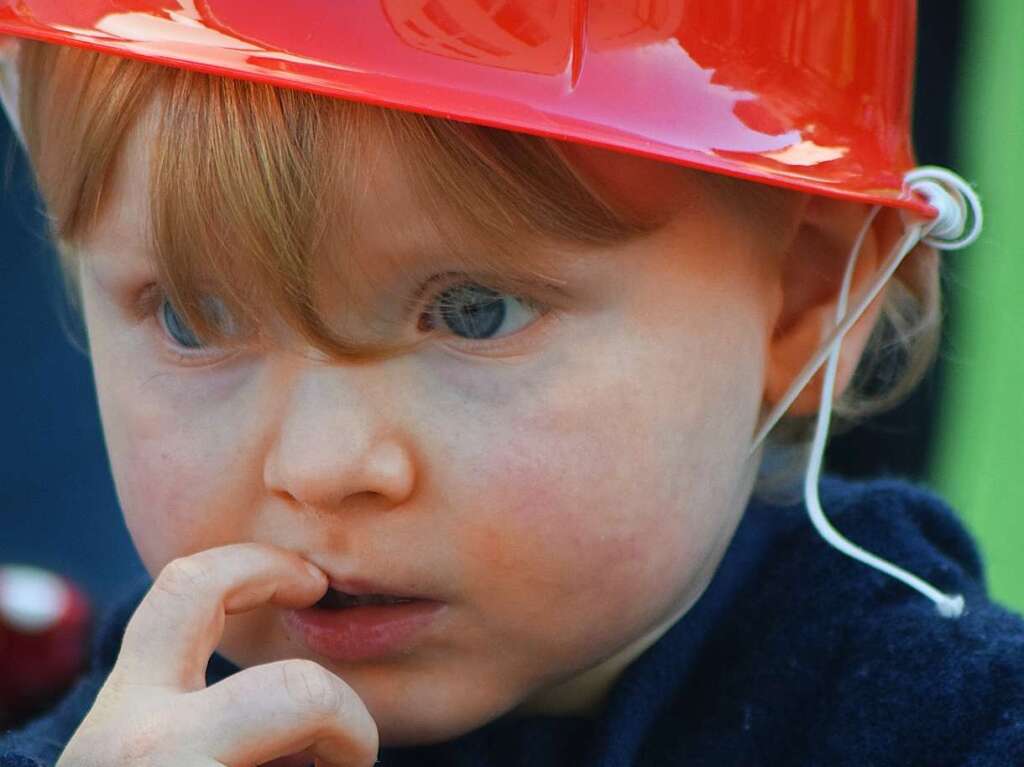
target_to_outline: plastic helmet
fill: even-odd
[[[0,34],[70,45],[190,69],[607,148],[769,184],[910,210],[930,219],[936,212],[904,183],[904,174],[915,165],[909,132],[916,21],[916,0],[429,0],[292,0],[286,3],[245,0],[0,0]]]
[[[849,260],[835,327],[754,438],[752,451],[827,358],[829,365],[804,489],[811,520],[825,539],[843,552],[910,585],[932,600],[943,617],[960,617],[965,602],[854,545],[827,524],[817,499],[817,484],[831,409],[831,383],[842,337],[919,241],[950,251],[974,242],[982,227],[981,201],[966,182],[945,169],[915,168],[909,130],[915,46],[916,0],[293,0],[285,4],[247,0],[0,0],[0,65],[5,34],[82,47],[163,64],[601,147],[772,185],[868,203],[874,206]],[[847,292],[860,241],[878,206],[901,208],[928,220],[910,226],[855,309],[845,312]]]

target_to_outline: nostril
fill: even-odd
[[[280,489],[271,489],[271,495],[275,498],[291,505],[300,505],[300,502],[288,491]]]

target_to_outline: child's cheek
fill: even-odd
[[[459,539],[465,573],[462,582],[471,586],[482,609],[542,657],[554,637],[559,658],[569,661],[581,652],[600,654],[644,633],[696,597],[738,512],[732,495],[740,469],[738,439],[752,415],[734,403],[750,401],[755,355],[742,335],[708,344],[704,328],[682,323],[677,314],[654,318],[639,307],[624,316],[594,319],[595,332],[585,332],[561,345],[550,370],[539,364],[524,367],[521,381],[511,368],[501,377],[500,396],[473,397],[473,388],[453,379],[448,387],[470,393],[458,412],[479,430],[466,429],[462,444],[451,445],[459,471],[445,483],[458,491],[459,526],[447,528]]]
[[[604,381],[591,377],[586,398],[570,392],[517,403],[507,414],[518,426],[484,441],[488,449],[476,451],[461,479],[460,497],[467,499],[456,534],[466,569],[462,582],[473,587],[479,600],[495,611],[493,618],[526,627],[541,648],[555,636],[565,641],[567,656],[579,641],[611,642],[618,632],[635,631],[654,618],[661,600],[670,600],[693,566],[693,549],[702,533],[687,526],[687,510],[672,501],[674,470],[682,456],[672,453],[671,444],[651,445],[663,410],[647,413],[645,404],[634,395],[629,413],[619,412],[630,386],[621,380]]]
[[[103,397],[104,424],[113,473],[125,520],[142,559],[152,573],[158,570],[172,558],[231,541],[232,528],[244,500],[237,492],[246,458],[237,451],[239,443],[230,410],[201,396],[190,396],[177,381],[150,381],[146,386],[130,380],[111,383],[109,395]]]

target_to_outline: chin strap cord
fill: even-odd
[[[831,526],[822,509],[819,496],[819,481],[831,417],[835,380],[842,339],[880,292],[908,254],[921,242],[942,250],[953,250],[966,247],[979,237],[983,224],[982,206],[976,192],[961,178],[945,168],[926,166],[910,171],[904,178],[912,190],[923,196],[939,213],[934,219],[910,225],[873,282],[852,311],[847,312],[847,304],[854,268],[865,238],[881,207],[876,206],[870,211],[853,246],[844,276],[837,307],[835,324],[822,346],[797,377],[790,389],[773,410],[753,441],[750,454],[754,453],[771,430],[828,358],[814,436],[804,482],[804,498],[810,520],[825,541],[845,554],[901,581],[933,601],[940,615],[946,618],[959,618],[964,609],[964,596],[945,594],[920,578],[850,542]]]

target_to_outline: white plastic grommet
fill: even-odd
[[[922,195],[939,214],[927,227],[923,242],[940,250],[959,250],[971,244],[979,237],[983,227],[983,211],[979,196],[963,178],[947,169],[936,166],[922,166],[907,173],[904,178],[912,190]],[[972,226],[965,234],[969,222]]]

